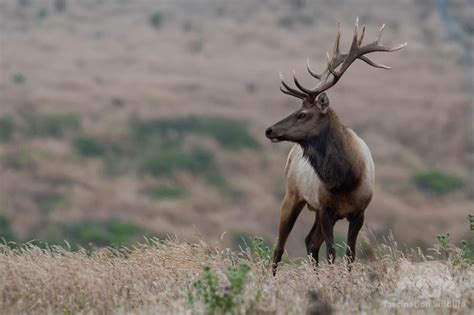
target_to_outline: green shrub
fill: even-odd
[[[244,250],[249,247],[249,243],[250,244],[253,237],[252,235],[245,232],[234,232],[232,235],[232,240],[231,238],[232,245],[232,249],[236,251]]]
[[[462,240],[461,243],[461,249],[462,247],[464,261],[471,265],[474,265],[474,237],[472,237],[468,240]]]
[[[215,158],[212,152],[200,148],[196,148],[189,151],[179,148],[171,148],[173,149],[161,151],[158,155],[145,158],[142,162],[140,168],[143,173],[152,175],[153,177],[169,176],[176,170],[183,170],[191,172],[195,174],[205,174],[211,169],[215,162]]]
[[[10,141],[14,131],[14,121],[12,117],[10,116],[2,116],[4,117],[0,117],[0,141],[2,142],[6,142]]]
[[[12,79],[15,84],[20,85],[26,82],[26,76],[24,74],[20,73],[16,73],[14,74]]]
[[[80,119],[77,115],[69,114],[58,115],[54,114],[38,113],[32,112],[34,113],[26,113],[22,115],[27,135],[32,136],[39,136],[59,138],[63,137],[68,133],[77,132],[80,128]]]
[[[77,154],[86,157],[102,157],[106,154],[106,149],[105,145],[98,140],[94,138],[86,136],[82,136],[74,140],[73,147]]]
[[[44,20],[49,14],[48,9],[43,7],[44,8],[39,8],[37,12],[37,13],[36,17],[37,15],[38,20]]]
[[[240,201],[245,197],[245,193],[242,191],[236,188],[220,173],[219,169],[216,168],[211,170],[204,175],[205,182],[209,185],[217,189],[222,193],[232,196],[233,200]]]
[[[147,154],[147,151],[141,148],[127,138],[123,139],[119,139],[110,141],[98,140],[94,139],[89,146],[86,142],[83,149],[89,147],[88,151],[90,151],[89,155],[84,155],[82,156],[94,158],[94,157],[101,158],[104,164],[106,175],[112,176],[121,175],[132,169],[135,170],[137,166],[137,160],[139,156]]]
[[[238,251],[242,250],[246,251],[250,251],[251,255],[258,261],[271,262],[273,251],[273,246],[269,245],[262,237],[255,236],[245,233],[234,233],[232,239],[232,248]]]
[[[21,151],[12,153],[8,153],[2,156],[2,163],[8,168],[18,170],[24,169],[29,167],[33,167],[34,163],[32,155],[28,151],[22,150]]]
[[[161,187],[156,187],[151,189],[147,191],[147,194],[151,196],[152,198],[160,200],[165,199],[180,199],[186,197],[189,193],[187,190],[181,187],[159,186]]]
[[[469,234],[468,240],[462,240],[460,248],[456,246],[451,243],[449,233],[437,235],[438,244],[437,248],[439,253],[443,255],[445,259],[450,261],[456,265],[474,265],[474,214],[469,214],[468,218],[469,226]]]
[[[273,252],[274,248],[271,246],[260,237],[256,236],[250,236],[245,234],[237,235],[233,238],[240,237],[240,239],[234,239],[233,243],[238,249],[242,249],[249,252],[255,261],[262,262],[266,265],[269,265],[272,261]]]
[[[414,180],[417,186],[422,190],[431,194],[436,195],[443,195],[449,193],[458,189],[463,186],[463,181],[455,175],[448,174],[438,170],[429,170],[431,171],[420,172],[414,175]]]
[[[469,223],[470,237],[466,240],[462,240],[461,243],[461,247],[463,251],[465,261],[469,263],[470,265],[474,265],[474,214],[469,214],[468,219]]]
[[[136,225],[116,219],[111,219],[107,220],[86,220],[69,223],[59,223],[51,229],[48,234],[41,237],[46,240],[49,244],[62,244],[65,239],[75,248],[79,246],[87,248],[92,245],[97,247],[110,246],[118,247],[124,245],[128,245],[140,240],[145,236],[151,236],[149,232]]]
[[[167,119],[157,119],[141,121],[132,121],[130,125],[130,130],[132,138],[137,142],[143,144],[148,144],[154,139],[161,138],[170,139],[180,138],[186,135],[199,135],[215,139],[223,148],[231,150],[238,150],[244,148],[255,148],[259,147],[258,142],[254,139],[249,130],[247,124],[241,121],[217,117],[183,117],[185,118]]]
[[[225,177],[224,177],[220,174],[216,172],[211,172],[213,173],[206,174],[205,179],[207,184],[223,191],[231,188]]]
[[[14,241],[17,239],[15,234],[11,226],[11,224],[10,220],[6,217],[2,210],[0,208],[0,242],[2,238],[3,239],[8,242],[9,241]]]
[[[151,119],[149,120],[131,120],[129,126],[129,131],[130,137],[135,144],[143,146],[148,146],[157,139],[161,140],[176,136],[181,136],[182,133],[187,131],[188,126],[184,123],[182,125],[180,120]],[[171,134],[172,132],[177,134]]]
[[[233,150],[238,150],[245,147],[254,148],[258,147],[258,144],[251,134],[246,125],[241,122],[233,120],[221,118],[209,118],[205,119],[202,119],[199,124],[199,128],[203,134],[213,137],[223,148]]]
[[[156,11],[150,16],[149,20],[150,24],[156,29],[159,29],[161,26],[163,22],[163,16],[161,12],[160,11]]]
[[[280,17],[278,21],[279,26],[282,26],[280,27],[291,29],[295,23],[294,18],[291,16],[286,15],[281,17]]]
[[[268,265],[272,262],[272,259],[273,251],[272,247],[268,245],[264,242],[263,238],[255,236],[251,239],[250,248],[252,254],[257,261],[259,261],[263,262]]]
[[[46,215],[51,211],[57,208],[61,208],[65,207],[67,202],[65,198],[65,197],[58,193],[54,192],[42,192],[44,193],[39,193],[34,196],[34,199],[39,209],[42,213]]]
[[[450,237],[449,233],[445,233],[447,234],[441,234],[437,235],[437,239],[439,243],[440,248],[445,252],[446,256],[449,256],[448,253],[450,246]]]
[[[201,278],[195,281],[188,293],[188,303],[192,308],[198,300],[204,303],[206,314],[234,314],[236,310],[236,306],[242,303],[245,290],[245,286],[250,268],[250,266],[246,264],[241,264],[229,268],[226,274],[226,282],[221,284],[217,275],[210,267],[205,266]],[[255,299],[256,303],[260,297],[260,292],[257,292]]]

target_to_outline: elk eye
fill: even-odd
[[[303,112],[301,112],[297,114],[296,117],[297,120],[301,120],[307,117],[307,113]]]

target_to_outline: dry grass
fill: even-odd
[[[243,300],[237,307],[237,313],[268,314],[304,314],[308,307],[317,308],[317,303],[309,292],[314,292],[323,300],[329,302],[336,313],[341,314],[360,312],[371,314],[400,313],[435,313],[446,314],[454,312],[467,314],[473,308],[474,290],[474,267],[455,265],[449,261],[429,259],[420,254],[404,255],[395,250],[395,245],[378,247],[378,258],[370,262],[356,262],[350,273],[344,264],[331,265],[322,264],[316,271],[308,260],[298,262],[292,261],[281,266],[276,277],[272,277],[267,265],[244,252],[235,252],[213,248],[204,243],[192,244],[170,240],[161,242],[153,241],[123,250],[101,249],[89,254],[82,252],[70,252],[58,247],[45,250],[29,245],[13,250],[5,246],[0,247],[0,307],[2,314],[35,313],[60,313],[107,314],[114,313],[163,314],[191,314],[186,298],[191,285],[200,275],[204,266],[210,266],[221,278],[229,266],[241,263],[249,264],[251,268]],[[204,305],[197,303],[193,312],[205,313]],[[258,292],[262,296],[255,306],[251,306]]]

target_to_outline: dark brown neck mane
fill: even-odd
[[[341,123],[336,113],[329,107],[327,114],[327,121],[321,132],[317,137],[305,140],[300,143],[304,151],[304,155],[310,163],[320,179],[328,190],[334,193],[348,191],[354,189],[359,181],[360,177],[354,164],[350,157],[353,158],[348,131]]]

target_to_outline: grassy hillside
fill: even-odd
[[[401,252],[393,241],[385,245],[366,246],[359,261],[354,264],[350,272],[343,262],[332,266],[323,263],[316,267],[308,260],[288,260],[280,266],[276,278],[270,275],[268,250],[257,240],[239,252],[216,248],[203,242],[192,244],[172,240],[162,241],[153,238],[146,243],[119,249],[106,248],[90,252],[83,251],[73,252],[61,247],[42,249],[33,245],[27,245],[14,249],[0,245],[0,307],[4,314],[28,313],[33,314],[73,314],[77,313],[98,314],[221,314],[225,312],[237,314],[328,314],[344,314],[358,312],[370,314],[416,313],[425,314],[468,314],[474,307],[474,280],[473,254],[459,248],[440,245],[426,257],[419,251]]]
[[[284,185],[283,170],[290,144],[269,144],[263,133],[265,128],[301,105],[278,91],[278,70],[289,76],[294,67],[306,85],[314,84],[305,73],[305,59],[310,56],[314,68],[324,67],[326,51],[332,47],[337,21],[342,21],[343,50],[347,45],[356,15],[367,27],[367,38],[372,38],[381,24],[387,23],[383,43],[392,44],[408,41],[409,47],[398,53],[376,55],[373,59],[394,67],[389,72],[371,68],[362,63],[355,64],[329,94],[331,102],[345,124],[355,130],[368,144],[374,156],[377,172],[375,197],[367,212],[366,232],[371,230],[378,240],[392,231],[398,241],[410,245],[430,245],[438,232],[449,232],[456,242],[466,236],[460,227],[474,204],[468,197],[468,158],[467,151],[469,98],[459,60],[460,50],[448,37],[435,5],[428,1],[360,1],[343,4],[337,1],[182,1],[28,1],[6,0],[0,2],[0,73],[0,210],[9,230],[0,230],[0,235],[20,242],[38,238],[56,242],[65,238],[85,246],[89,244],[113,245],[124,229],[132,241],[141,235],[177,235],[184,240],[216,242],[224,232],[227,236],[220,245],[235,248],[242,235],[261,235],[270,245],[275,241],[281,197]],[[312,215],[304,211],[289,241],[289,253],[294,256],[304,254],[303,240],[313,221]],[[337,224],[338,239],[344,239],[346,225]]]

